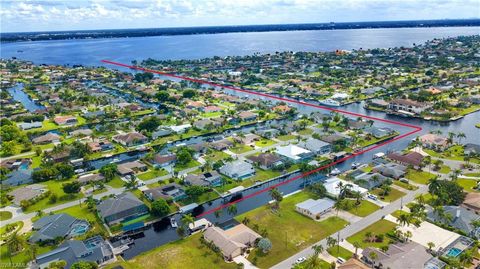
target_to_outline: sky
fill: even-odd
[[[0,0],[0,32],[15,32],[69,30],[181,27],[192,26],[272,24],[369,21],[410,20],[435,19],[480,18],[480,0]]]

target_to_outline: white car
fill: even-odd
[[[305,257],[301,257],[299,258],[295,261],[295,264],[299,264],[307,260],[306,259]]]
[[[339,264],[342,264],[346,262],[345,259],[341,258],[343,257],[338,257],[336,262]]]

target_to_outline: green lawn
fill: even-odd
[[[120,188],[124,186],[124,181],[121,180],[119,176],[115,176],[112,180],[108,181],[109,182],[105,183],[113,188]]]
[[[340,246],[334,246],[332,247],[327,249],[327,252],[331,255],[338,258],[339,257],[341,257],[346,260],[350,259],[353,255],[353,253],[346,249]]]
[[[347,241],[351,243],[358,242],[361,248],[371,247],[375,247],[379,248],[383,246],[389,245],[390,241],[387,236],[384,236],[383,242],[367,242],[365,235],[369,232],[375,235],[385,234],[390,231],[394,229],[398,224],[383,219],[376,222],[355,234],[347,238]]]
[[[153,169],[148,171],[137,175],[137,177],[141,180],[149,180],[154,178],[163,176],[168,174],[168,172],[166,170],[162,169],[157,169],[159,170]]]
[[[279,140],[283,141],[287,141],[291,140],[296,139],[296,136],[294,135],[282,135],[277,137],[275,137]]]
[[[218,112],[211,112],[203,113],[202,112],[201,117],[206,118],[214,118],[222,116],[222,112],[220,111],[216,111]]]
[[[74,180],[59,181],[55,180],[51,180],[39,183],[47,187],[48,190],[53,194],[57,195],[57,201],[54,203],[50,203],[50,198],[48,197],[40,200],[28,207],[26,211],[27,213],[34,212],[50,207],[58,205],[72,201],[77,200],[83,197],[83,193],[69,194],[64,193],[63,188],[63,184],[71,182]]]
[[[352,208],[348,210],[349,213],[362,217],[363,217],[367,216],[376,211],[380,208],[379,206],[373,203],[366,200],[362,200],[360,205],[357,207],[353,206]]]
[[[464,188],[465,191],[470,192],[479,192],[473,188],[477,186],[477,180],[472,179],[468,179],[460,178],[458,180],[457,178],[457,183]]]
[[[229,157],[230,155],[227,154],[222,151],[212,150],[213,151],[209,152],[205,158],[206,159],[212,161],[210,162],[215,162]]]
[[[429,183],[429,180],[435,177],[435,175],[431,173],[423,171],[418,171],[413,169],[409,169],[408,172],[405,177],[408,179],[420,184],[424,184],[425,185]]]
[[[197,161],[192,159],[191,161],[185,164],[181,164],[177,163],[174,168],[174,171],[178,172],[186,169],[195,167],[200,165],[201,164]]]
[[[230,269],[238,268],[235,263],[226,263],[221,255],[214,252],[206,246],[200,243],[201,232],[192,236],[167,244],[144,253],[129,260],[115,263],[106,266],[107,269],[111,269],[119,265],[127,269],[159,268],[168,269],[185,268],[208,269],[214,268],[225,269]]]
[[[12,213],[8,211],[0,211],[0,221],[4,221],[12,218]]]
[[[7,233],[7,226],[9,225],[5,225],[2,227],[0,227],[0,238],[3,238],[7,236],[5,235],[11,235],[14,232],[16,232],[22,228],[24,224],[22,221],[17,221],[19,222],[16,222],[9,224],[12,228],[13,229],[9,230],[8,234]]]
[[[448,174],[451,170],[451,168],[450,167],[446,165],[442,165],[440,169],[439,171],[438,169],[438,172],[444,174]]]
[[[303,135],[311,135],[313,132],[313,130],[311,129],[306,128],[306,129],[301,130],[297,132],[298,134]]]
[[[271,146],[275,144],[276,144],[276,142],[272,140],[263,138],[260,140],[255,142],[255,145],[258,147],[262,147],[260,148]]]
[[[470,177],[479,177],[480,179],[480,173],[466,173],[463,175]]]
[[[371,193],[377,195],[379,199],[383,200],[381,201],[392,202],[406,195],[405,193],[398,190],[394,188],[391,188],[391,190],[388,195],[384,197],[380,195],[382,192],[382,190],[378,188],[379,189],[372,190]]]
[[[234,147],[230,148],[230,151],[236,154],[241,154],[252,150],[254,149],[250,146],[241,144],[239,144]]]
[[[333,217],[317,222],[295,211],[295,204],[306,200],[312,197],[308,192],[301,192],[284,199],[280,204],[280,209],[275,214],[269,206],[263,206],[243,214],[236,217],[237,221],[242,221],[246,216],[249,220],[248,226],[252,228],[257,225],[261,229],[266,229],[268,236],[272,243],[272,249],[267,255],[260,251],[253,251],[248,258],[250,261],[257,260],[256,266],[262,268],[268,268],[316,242],[328,236],[345,227],[348,222],[337,217]]]
[[[281,172],[277,171],[269,170],[265,170],[258,168],[256,168],[256,174],[250,178],[248,179],[255,181],[264,181],[281,175]]]
[[[76,218],[87,220],[91,223],[93,223],[93,226],[90,231],[93,232],[105,232],[105,227],[100,223],[102,223],[100,219],[98,218],[96,214],[88,209],[86,204],[81,204],[83,205],[78,205],[60,210],[58,211],[53,212],[56,213],[66,213]]]
[[[417,190],[418,188],[417,186],[403,182],[398,180],[394,180],[393,183],[394,184],[403,188],[407,190]]]

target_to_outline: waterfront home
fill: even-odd
[[[227,163],[220,168],[219,171],[220,173],[229,177],[236,180],[243,180],[254,175],[255,173],[255,168],[249,163],[245,161],[241,160],[231,162]]]
[[[324,181],[324,185],[328,194],[334,197],[338,197],[341,193],[343,187],[348,186],[347,188],[351,191],[360,193],[363,197],[368,191],[368,190],[357,185],[355,183],[346,181],[341,179],[337,177],[331,177]]]
[[[201,155],[207,153],[208,148],[208,144],[204,142],[200,142],[202,143],[192,144],[194,145],[189,145],[188,148],[193,151],[193,158],[196,159],[200,157]]]
[[[216,171],[209,171],[211,172],[207,172],[200,174],[188,174],[184,179],[185,183],[188,185],[206,186],[210,186],[214,187],[219,186],[222,184],[223,180],[220,174]]]
[[[99,217],[103,220],[109,225],[116,224],[121,222],[126,219],[131,219],[138,216],[144,215],[148,213],[148,208],[146,205],[130,192],[125,192],[115,197],[109,198],[100,202],[97,206],[97,210]]]
[[[467,143],[464,147],[464,155],[480,155],[480,144]]]
[[[275,153],[279,155],[283,158],[288,161],[294,162],[296,163],[305,161],[313,158],[314,157],[314,153],[304,148],[300,147],[299,146],[290,144],[291,145],[284,146],[280,146],[276,148]]]
[[[351,257],[353,258],[348,259],[345,263],[341,264],[336,267],[338,269],[370,269],[370,267],[366,265],[355,257]],[[443,269],[441,268],[435,268],[436,269]],[[433,268],[431,268],[431,269],[435,269]]]
[[[430,149],[439,150],[443,150],[447,148],[449,144],[447,138],[435,134],[429,133],[418,137],[418,141],[425,147]]]
[[[372,172],[381,174],[384,176],[396,179],[399,179],[404,176],[407,172],[407,167],[403,165],[395,163],[387,163],[385,164],[379,164],[372,169]]]
[[[205,113],[207,113],[218,112],[222,110],[220,107],[216,106],[205,106],[207,107],[203,107],[199,109]]]
[[[261,138],[261,137],[255,134],[249,133],[248,134],[236,136],[235,135],[234,140],[240,143],[247,145],[253,144],[255,141],[259,141]]]
[[[387,158],[403,165],[407,166],[411,166],[416,169],[421,168],[424,157],[423,155],[417,152],[411,152],[413,151],[403,154],[402,153],[394,152],[387,154]]]
[[[91,129],[87,128],[81,128],[83,129],[78,129],[71,132],[70,131],[70,135],[75,136],[89,136],[93,134],[93,131]]]
[[[98,173],[99,174],[88,174],[82,175],[78,177],[77,181],[83,185],[85,185],[91,182],[99,182],[105,180],[105,178],[102,174]]]
[[[101,110],[97,110],[99,111],[88,112],[84,113],[83,116],[84,118],[89,119],[96,119],[105,115],[106,114],[105,111]]]
[[[319,139],[330,144],[341,144],[346,146],[347,145],[352,141],[351,137],[348,136],[341,133],[334,133],[336,134],[331,134],[321,135],[321,137]]]
[[[11,172],[12,173],[7,174],[5,179],[1,181],[1,184],[6,185],[12,186],[16,186],[24,184],[28,184],[33,183],[32,174],[33,170],[29,169],[19,169]]]
[[[210,143],[210,147],[216,150],[221,151],[226,150],[232,147],[233,147],[234,143],[231,141],[227,139],[224,139]]]
[[[465,198],[465,199],[461,205],[463,207],[469,210],[471,210],[477,214],[479,214],[480,212],[480,193],[474,192],[468,192]]]
[[[38,184],[33,184],[26,186],[15,189],[8,193],[8,195],[12,197],[12,203],[17,204],[15,205],[20,205],[21,201],[26,200],[31,200],[36,198],[41,195],[47,191],[44,185]]]
[[[405,243],[397,243],[389,245],[388,250],[384,252],[384,251],[378,249],[373,247],[369,247],[365,248],[362,252],[362,260],[368,264],[377,266],[381,264],[383,268],[417,268],[421,269],[426,262],[430,260],[433,256],[428,252],[426,248],[419,244],[411,241]],[[375,259],[370,258],[373,256],[372,252],[375,252]]]
[[[251,155],[246,157],[247,161],[259,166],[261,168],[265,170],[274,168],[283,164],[282,158],[279,156],[275,154],[271,153],[262,153],[258,155]]]
[[[30,242],[40,242],[57,240],[57,238],[61,238],[70,237],[81,235],[88,231],[90,226],[88,221],[80,219],[75,218],[65,213],[49,215],[40,218],[32,224],[32,229],[34,232],[28,240]]]
[[[128,162],[117,165],[117,171],[121,176],[132,175],[136,173],[146,171],[148,168],[145,164],[139,161],[131,161],[133,162]]]
[[[99,152],[104,151],[113,150],[114,148],[113,144],[107,140],[97,140],[99,141],[95,141],[87,143],[87,146],[91,152]]]
[[[23,130],[27,130],[35,128],[39,128],[43,126],[43,123],[41,122],[21,122],[23,123],[18,123],[18,127]]]
[[[253,121],[257,119],[258,115],[250,111],[243,111],[239,113],[238,116],[242,121]]]
[[[190,124],[182,124],[184,125],[170,126],[168,127],[174,132],[178,134],[183,133],[187,130],[193,126]]]
[[[67,125],[74,125],[78,123],[78,121],[76,117],[74,116],[64,115],[66,116],[55,116],[54,118],[54,122],[58,125],[64,126]]]
[[[203,235],[204,239],[208,242],[213,243],[219,249],[226,260],[230,261],[234,258],[238,256],[242,255],[246,252],[248,248],[251,248],[255,246],[255,243],[261,236],[243,224],[238,224],[237,226],[224,230],[218,227],[214,226],[208,227],[205,231]]]
[[[480,227],[475,227],[471,222],[480,220],[480,216],[473,211],[471,211],[466,208],[459,206],[443,206],[444,213],[451,216],[450,220],[438,214],[431,208],[427,209],[427,220],[434,222],[438,222],[449,226],[462,231],[468,235],[476,238],[480,238]]]
[[[408,115],[419,115],[426,110],[431,107],[425,103],[423,103],[408,99],[394,99],[388,104],[388,109],[392,111]]]
[[[124,146],[130,147],[139,145],[144,144],[148,142],[148,138],[142,134],[137,132],[130,132],[130,133],[114,135],[112,139],[116,142]]]
[[[382,138],[392,134],[394,133],[394,130],[393,130],[389,128],[379,128],[375,127],[371,126],[373,127],[368,127],[363,130],[364,133],[369,134],[374,137],[378,139],[378,138]]]
[[[109,242],[104,240],[101,236],[95,236],[83,241],[77,240],[68,240],[62,243],[58,248],[43,254],[37,256],[33,263],[33,268],[40,268],[42,269],[49,268],[49,264],[53,262],[63,261],[67,262],[65,268],[70,268],[72,264],[81,261],[90,261],[100,265],[106,264],[107,263],[115,258],[113,252],[112,247]]]
[[[314,138],[309,137],[306,141],[302,141],[297,145],[311,151],[317,155],[327,154],[331,152],[332,148],[330,144]]]
[[[25,159],[12,159],[2,160],[0,163],[0,167],[5,168],[8,170],[14,170],[26,168],[30,166],[32,162],[32,160],[28,158],[23,158]]]
[[[144,194],[149,200],[154,201],[160,198],[167,200],[171,199],[175,201],[180,200],[187,197],[187,196],[183,188],[179,185],[175,183],[171,183],[166,185],[150,189],[144,190],[143,192]]]
[[[202,130],[211,129],[216,127],[221,126],[221,124],[217,122],[210,119],[201,119],[203,120],[198,120],[193,123],[193,126],[197,128]]]
[[[51,132],[49,132],[45,134],[32,139],[32,142],[35,144],[44,144],[55,143],[59,143],[61,138],[58,134]]]
[[[256,132],[255,133],[263,137],[268,139],[269,138],[275,137],[279,135],[281,133],[280,130],[273,128],[264,128],[266,129],[262,129],[256,130]]]
[[[286,105],[279,105],[274,107],[271,109],[277,113],[281,114],[285,114],[291,111],[293,109],[290,106]]]
[[[163,127],[159,127],[153,132],[152,133],[152,138],[154,139],[158,139],[156,138],[167,136],[173,133],[173,129],[172,131],[171,128]]]
[[[157,168],[161,168],[173,165],[175,164],[177,159],[176,157],[177,156],[173,154],[165,155],[158,154],[154,155],[152,162],[151,160],[153,166]]]
[[[314,199],[309,199],[295,205],[295,210],[298,212],[315,220],[320,220],[321,216],[327,213],[333,208],[335,203],[333,200],[326,198],[321,198],[323,199],[312,200]]]

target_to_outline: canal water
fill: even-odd
[[[20,102],[29,112],[33,112],[37,110],[41,110],[45,109],[45,107],[36,103],[30,98],[28,94],[23,91],[23,87],[24,87],[23,83],[19,83],[15,85],[15,86],[8,89],[9,94],[11,95],[14,100]]]

